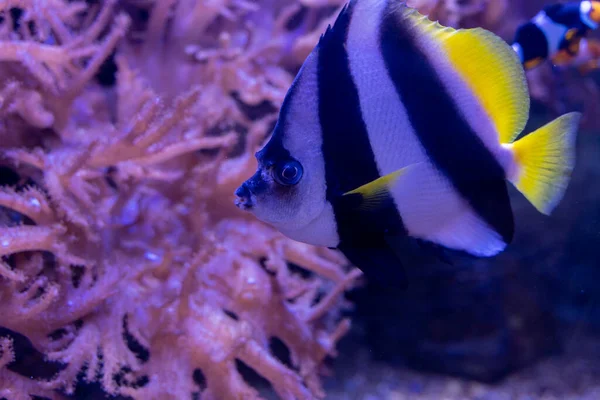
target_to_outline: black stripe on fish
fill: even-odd
[[[263,149],[256,153],[256,157],[259,162],[267,165],[274,162],[284,161],[292,159],[290,152],[283,146],[283,138],[293,97],[297,95],[298,77],[296,77],[286,95],[282,104],[277,122],[274,128],[272,136]]]
[[[518,28],[517,33],[516,31],[514,42],[519,44],[521,46],[523,53],[523,62],[525,62],[539,58],[546,59],[548,56],[548,42],[544,33],[537,25],[532,22],[528,22]]]
[[[298,88],[298,77],[296,77],[286,95],[282,104],[278,118],[271,137],[268,142],[256,155],[258,162],[268,168],[279,163],[295,160],[291,155],[290,151],[284,147],[283,140],[292,101],[295,96],[299,95]],[[265,192],[270,187],[260,177],[262,171],[257,171],[255,175],[247,181],[248,188],[255,195]],[[294,187],[282,187],[276,184],[275,189],[284,192],[294,191]]]
[[[319,116],[323,136],[322,151],[325,162],[325,171],[327,187],[326,198],[333,205],[340,242],[352,246],[384,246],[384,233],[406,234],[400,215],[391,195],[386,198],[386,205],[370,212],[359,211],[356,206],[361,200],[355,196],[342,196],[342,194],[355,189],[380,177],[365,123],[362,117],[358,92],[351,75],[348,57],[345,47],[352,11],[355,3],[351,2],[340,14],[333,27],[328,29],[318,44],[318,64]]]
[[[584,28],[585,26],[581,18],[581,10],[580,12],[581,2],[575,2],[571,3],[559,3],[546,6],[543,10],[551,20],[568,28],[576,27],[577,28]]]
[[[384,13],[380,35],[380,45],[387,70],[406,109],[411,123],[422,145],[432,161],[452,183],[455,188],[483,220],[500,234],[506,243],[511,243],[514,231],[513,218],[503,169],[462,115],[458,107],[450,96],[435,70],[416,43],[413,35],[394,10],[396,6],[390,1],[388,6],[389,10]]]

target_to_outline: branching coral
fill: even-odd
[[[1,163],[16,172],[21,180],[0,190],[0,256],[0,326],[27,337],[35,348],[64,367],[50,380],[32,380],[11,370],[14,349],[9,338],[0,338],[0,398],[18,399],[33,395],[53,398],[74,391],[78,381],[99,381],[106,392],[142,399],[184,398],[221,399],[258,398],[258,393],[238,372],[241,363],[268,380],[281,399],[324,397],[319,377],[324,358],[335,354],[335,345],[349,328],[349,320],[342,318],[343,293],[353,285],[361,273],[341,268],[347,263],[339,254],[289,241],[268,227],[248,219],[233,207],[232,191],[254,167],[253,153],[268,134],[284,95],[303,57],[296,50],[314,40],[323,18],[332,16],[333,5],[238,1],[124,1],[118,5],[111,0],[97,6],[59,0],[13,0],[0,5],[0,69]],[[115,89],[100,86],[92,79],[115,50],[118,74]],[[291,357],[287,366],[271,348],[274,340],[285,345]]]
[[[5,82],[20,81],[21,91],[25,91],[26,97],[18,96],[10,96],[10,92],[16,92],[17,88],[9,90],[6,109],[15,112],[39,128],[53,127],[60,134],[73,101],[83,91],[86,84],[94,75],[125,33],[129,24],[129,19],[124,13],[113,19],[113,9],[117,0],[109,0],[95,15],[94,10],[88,9],[84,3],[55,0],[51,1],[29,0],[12,0],[3,2],[0,7],[3,17],[0,27],[0,60],[4,66],[1,77]],[[107,27],[111,27],[109,33],[100,38]],[[23,101],[30,103],[32,108],[22,106]],[[45,111],[40,114],[40,109]]]
[[[1,398],[9,400],[29,400],[33,396],[54,400],[62,398],[52,391],[38,387],[34,382],[27,378],[8,370],[6,366],[11,363],[14,359],[12,340],[5,338],[0,338],[0,394]]]

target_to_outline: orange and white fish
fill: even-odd
[[[532,69],[548,59],[555,65],[567,65],[573,63],[581,49],[581,45],[590,31],[597,29],[600,23],[600,1],[585,0],[576,2],[558,3],[547,6],[532,19],[518,28],[512,46],[526,69]]]

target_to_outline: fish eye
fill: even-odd
[[[299,182],[302,177],[303,173],[303,168],[301,164],[295,160],[291,160],[277,166],[274,171],[273,177],[279,184],[287,186],[295,185]]]

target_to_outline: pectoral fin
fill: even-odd
[[[381,207],[389,202],[390,196],[390,190],[398,181],[398,179],[412,168],[419,164],[417,163],[402,168],[359,187],[353,190],[347,192],[342,196],[360,196],[360,200],[356,201],[356,208],[367,211],[373,210]]]

